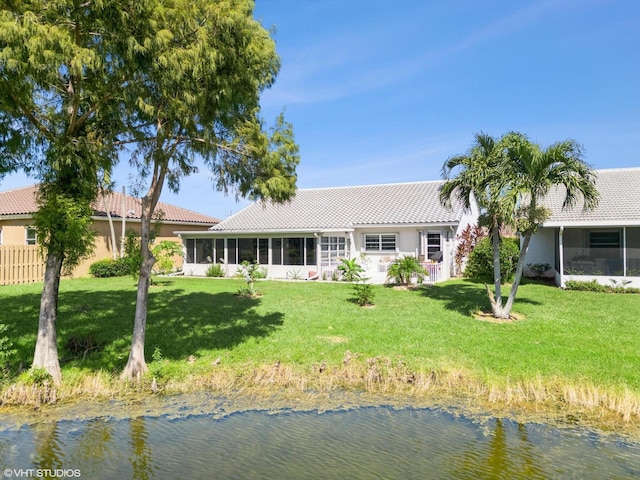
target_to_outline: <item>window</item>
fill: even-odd
[[[282,265],[282,238],[273,238],[272,241],[272,265]]]
[[[213,239],[186,239],[186,256],[187,258],[186,263],[215,263],[215,257],[213,249],[214,243]]]
[[[272,239],[272,265],[316,265],[316,253],[315,238],[293,237],[287,238],[276,238]]]
[[[2,228],[0,228],[0,244],[1,246],[3,242],[2,241]]]
[[[227,241],[227,264],[238,264],[237,257],[237,239],[233,238],[229,238]]]
[[[213,263],[213,239],[196,239],[196,257],[197,263]]]
[[[239,264],[245,261],[252,263],[268,264],[268,239],[264,238],[238,238],[237,241],[238,250],[237,254],[237,258],[229,256],[229,263],[237,263]],[[235,241],[237,239],[229,239]]]
[[[441,237],[440,233],[428,232],[427,235],[427,258],[438,262],[442,260],[442,254]]]
[[[303,238],[283,238],[283,265],[303,265]]]
[[[321,257],[321,264],[324,266],[330,266],[338,264],[338,258],[347,258],[348,256],[346,248],[346,237],[323,237],[320,239]]]
[[[260,264],[264,265],[269,263],[268,257],[269,249],[269,243],[267,238],[261,238],[257,239],[258,261]]]
[[[372,252],[378,251],[383,252],[396,252],[396,234],[366,234],[365,237],[365,250]]]
[[[590,248],[620,248],[621,244],[620,235],[620,230],[615,230],[613,231],[590,231],[589,234]]]
[[[238,259],[236,263],[242,263],[243,261],[247,261],[250,263],[256,263],[257,245],[257,239],[247,238],[238,238]]]
[[[214,252],[215,256],[213,257],[214,261],[214,263],[224,263],[225,252],[224,249],[224,239],[220,238],[216,238],[214,242],[215,250]]]
[[[306,251],[305,259],[306,257],[305,264],[308,265],[316,265],[316,256],[315,239],[310,237],[305,239],[305,253]]]
[[[36,229],[32,227],[27,227],[26,230],[26,244],[29,245],[36,245],[37,241],[37,236]]]
[[[195,263],[195,239],[187,239],[186,242],[186,263],[190,263],[191,264]]]

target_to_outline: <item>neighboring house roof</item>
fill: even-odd
[[[6,191],[0,193],[0,216],[31,215],[38,211],[35,197],[37,186],[33,185]],[[162,222],[197,224],[215,225],[220,219],[162,202],[158,202],[155,212],[163,211]],[[137,198],[117,192],[113,192],[105,195],[106,204],[113,218],[122,218],[124,198],[124,211],[127,219],[141,219],[141,202]],[[101,196],[93,205],[95,217],[106,217],[106,210]]]
[[[597,176],[596,187],[600,195],[599,205],[593,211],[584,211],[581,197],[572,208],[561,209],[566,190],[562,187],[555,188],[544,200],[544,205],[552,211],[551,217],[544,222],[544,226],[554,226],[587,225],[599,226],[620,225],[640,225],[640,168],[624,168],[622,169],[610,169],[596,170]]]
[[[463,208],[458,203],[454,203],[453,208],[445,208],[440,204],[438,194],[443,181],[420,182],[343,187],[299,189],[291,200],[281,204],[266,202],[256,202],[209,229],[214,232],[315,231],[350,230],[355,227],[376,226],[441,224],[457,224],[463,213]]]

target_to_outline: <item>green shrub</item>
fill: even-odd
[[[126,233],[124,248],[124,260],[128,265],[128,273],[136,278],[138,277],[142,258],[139,235],[134,230],[128,229]]]
[[[259,269],[259,264],[250,262],[245,260],[242,263],[239,269],[239,271],[246,280],[247,284],[247,288],[241,289],[238,293],[242,296],[249,296],[254,297],[260,293],[255,289],[255,282],[258,278],[262,278],[261,276],[262,274]]]
[[[53,380],[52,376],[47,372],[45,368],[41,367],[33,367],[20,377],[26,382],[37,386],[41,386],[47,383],[51,383]]]
[[[152,356],[152,362],[148,366],[150,375],[159,379],[161,379],[165,376],[165,372],[168,362],[164,357],[159,347],[155,347]]]
[[[360,278],[353,286],[354,287],[355,299],[356,303],[360,306],[368,306],[373,305],[374,295],[373,288],[371,284],[366,283],[368,279],[364,278]]]
[[[154,265],[154,270],[161,274],[169,274],[174,268],[174,257],[183,255],[182,247],[179,243],[174,241],[164,240],[152,248],[152,253],[156,259],[156,263]]]
[[[422,283],[427,273],[425,269],[415,257],[411,256],[406,256],[397,259],[390,265],[387,271],[387,279],[393,279],[396,284],[407,286],[411,284],[414,277],[418,283]]]
[[[115,260],[111,259],[106,259],[95,262],[89,266],[89,273],[94,277],[101,278],[125,276],[130,274],[130,262],[125,258]]]
[[[16,354],[17,350],[12,348],[13,344],[7,336],[1,336],[3,334],[9,329],[5,324],[0,324],[0,368],[1,370],[7,362]]]
[[[221,264],[211,264],[207,269],[205,273],[206,277],[225,277],[225,273]]]
[[[610,280],[614,285],[606,285],[600,284],[596,279],[589,281],[584,281],[570,280],[565,282],[565,288],[568,290],[583,291],[605,293],[640,293],[640,288],[626,287],[624,283],[620,284],[614,280]]]
[[[464,273],[465,277],[483,280],[493,280],[493,252],[490,238],[486,237],[478,242],[469,256],[469,260]],[[501,242],[500,251],[501,280],[503,283],[512,280],[517,264],[520,251],[518,238],[503,238]]]

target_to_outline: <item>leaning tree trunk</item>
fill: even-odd
[[[57,340],[56,325],[58,305],[59,288],[61,272],[63,261],[63,256],[55,254],[48,254],[45,263],[45,271],[43,291],[41,298],[38,331],[32,368],[44,368],[51,376],[55,383],[61,382],[61,374],[57,346]]]
[[[524,237],[519,256],[518,263],[516,269],[514,281],[511,288],[510,293],[504,308],[504,312],[509,316],[514,303],[516,294],[523,274],[529,242],[532,236],[532,232],[527,232]]]
[[[156,260],[149,247],[150,241],[152,215],[159,198],[166,174],[166,168],[158,168],[154,173],[149,191],[142,199],[140,248],[142,257],[139,274],[134,327],[131,348],[127,364],[121,375],[121,380],[134,379],[140,379],[148,370],[145,359],[144,352],[148,299],[149,288],[153,266]]]

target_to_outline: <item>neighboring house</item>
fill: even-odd
[[[141,204],[139,199],[116,192],[105,195],[106,207],[102,197],[98,198],[94,205],[93,226],[97,233],[94,254],[75,268],[73,272],[73,276],[87,276],[90,264],[97,260],[114,257],[110,229],[106,211],[108,207],[113,220],[118,250],[125,231],[131,229],[139,233],[140,227]],[[35,198],[37,185],[0,192],[0,245],[35,245],[37,241],[35,228],[33,226],[33,217],[37,209]],[[179,238],[172,232],[177,229],[206,230],[217,223],[219,219],[165,203],[159,202],[156,208],[156,214],[160,214],[159,219],[159,229],[156,241],[169,240],[180,242]],[[176,258],[177,267],[181,267],[182,259]]]
[[[222,263],[228,275],[233,277],[242,261],[257,262],[266,267],[269,278],[308,278],[316,273],[319,278],[331,279],[342,258],[359,258],[366,268],[366,276],[376,283],[385,282],[388,264],[400,256],[414,256],[422,260],[429,269],[431,282],[446,279],[453,275],[453,254],[456,243],[455,237],[466,225],[477,220],[477,211],[467,211],[455,202],[452,208],[441,207],[438,196],[442,181],[308,189],[300,189],[291,200],[282,204],[256,202],[216,225],[206,232],[176,231],[182,238],[185,251],[184,272],[188,275],[204,275],[212,263]]]
[[[583,211],[581,200],[571,209],[561,210],[565,190],[558,188],[545,198],[544,204],[551,209],[552,215],[532,238],[526,260],[528,264],[549,263],[552,267],[548,275],[554,275],[558,285],[564,287],[567,280],[596,280],[602,284],[610,285],[614,283],[640,287],[640,168],[597,170],[597,185],[601,200],[595,210]]]

